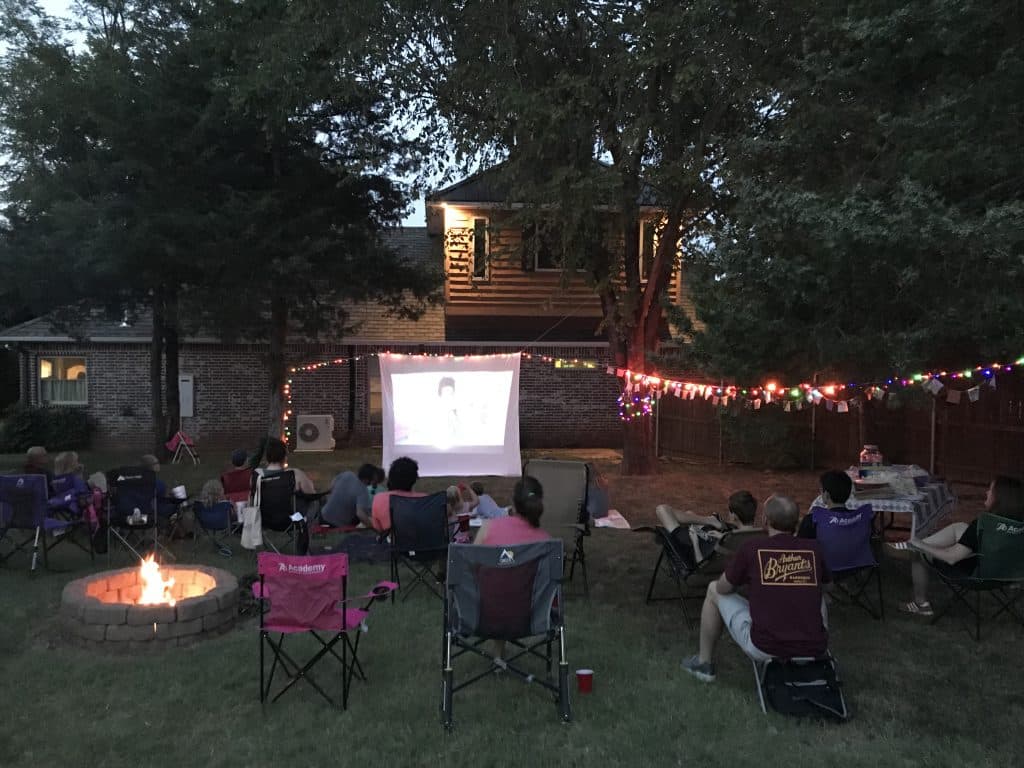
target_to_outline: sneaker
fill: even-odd
[[[714,664],[707,662],[701,662],[698,655],[694,655],[683,660],[681,663],[682,668],[687,672],[703,682],[714,682],[716,679],[716,672]]]
[[[911,602],[898,604],[898,610],[903,613],[928,617],[934,616],[934,611],[929,602],[919,603],[915,601],[909,601]]]

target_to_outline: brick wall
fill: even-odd
[[[573,368],[561,369],[536,357],[522,360],[520,380],[520,426],[522,447],[608,447],[620,445],[621,430],[617,415],[617,380],[605,373],[606,352],[603,348],[567,346],[535,347],[524,351],[552,357],[598,361],[597,369]],[[264,345],[184,344],[181,350],[180,373],[194,375],[194,417],[184,419],[184,431],[202,441],[219,444],[254,443],[266,430],[267,387]],[[86,357],[88,370],[89,405],[85,407],[97,422],[96,444],[149,446],[151,417],[148,373],[150,360],[146,344],[40,344],[25,348],[27,393],[31,403],[38,404],[39,355]],[[351,362],[292,374],[293,414],[333,414],[335,421],[335,438],[339,445],[380,444],[380,427],[370,425],[369,359],[365,356]],[[327,345],[289,347],[288,355],[291,364],[358,356],[377,351],[416,353],[487,354],[517,351],[509,347],[480,345],[471,347],[430,344],[404,347],[392,345],[359,346]],[[350,393],[354,373],[355,388],[353,430],[349,432]]]

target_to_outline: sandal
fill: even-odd
[[[908,614],[929,617],[934,616],[934,611],[929,602],[920,604],[915,601],[911,601],[907,603],[901,603],[897,606],[899,611]]]

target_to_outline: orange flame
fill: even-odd
[[[164,578],[157,563],[152,555],[142,561],[140,569],[140,581],[142,585],[142,592],[136,604],[144,605],[167,604],[174,606],[176,601],[172,596],[171,589],[175,583],[174,577]]]

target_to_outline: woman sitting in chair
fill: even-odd
[[[955,522],[927,537],[889,545],[895,551],[917,551],[934,566],[955,576],[968,577],[976,568],[978,543],[977,524],[976,520],[970,523]],[[984,507],[986,513],[1024,521],[1024,486],[1019,479],[998,475],[991,483],[985,498]],[[934,616],[934,611],[927,597],[928,577],[928,565],[920,558],[915,558],[912,564],[913,600],[899,605],[899,610],[905,613],[924,616]]]
[[[540,527],[540,520],[543,513],[543,489],[539,481],[532,477],[527,476],[519,480],[515,485],[513,497],[513,510],[511,514],[485,521],[475,541],[478,545],[497,546],[523,544],[550,539],[550,535]]]

